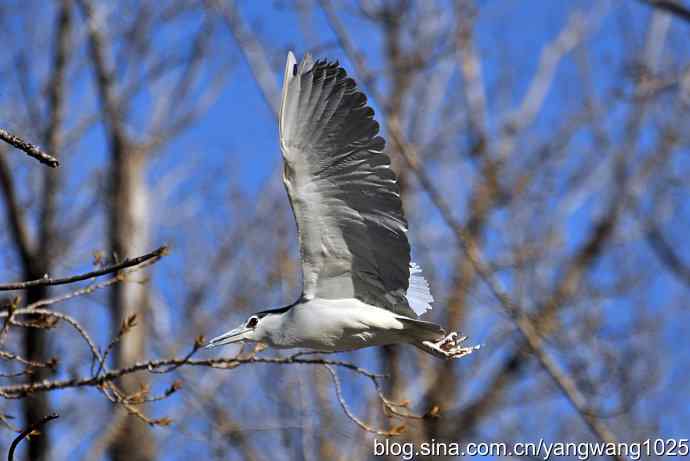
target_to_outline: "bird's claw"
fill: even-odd
[[[474,351],[479,349],[480,345],[465,347],[459,345],[468,338],[465,336],[459,336],[457,332],[452,332],[440,340],[435,342],[429,341],[423,341],[423,343],[441,356],[450,359],[455,359],[463,357],[470,354]]]

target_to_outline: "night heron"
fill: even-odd
[[[476,347],[461,347],[464,338],[455,333],[446,334],[442,326],[417,318],[432,307],[433,298],[419,266],[410,261],[410,248],[397,178],[384,151],[384,140],[378,135],[379,126],[365,96],[337,62],[315,61],[308,55],[298,64],[293,54],[289,52],[286,64],[279,121],[280,143],[284,160],[283,179],[297,224],[303,275],[303,290],[300,299],[287,306],[255,313],[238,327],[211,340],[207,348],[243,341],[260,342],[276,348],[306,348],[327,352],[340,352],[366,347],[406,343],[441,358],[459,358],[472,352]]]

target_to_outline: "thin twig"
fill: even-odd
[[[95,373],[95,375],[99,375],[104,369],[108,357],[115,345],[116,345],[122,340],[123,336],[136,326],[136,314],[132,314],[123,322],[117,334],[110,342],[102,355],[100,360],[99,367]]]
[[[0,345],[4,343],[4,340],[9,330],[10,320],[13,316],[13,312],[17,309],[17,305],[20,298],[16,298],[11,301],[7,307],[7,316],[3,322],[2,328],[0,328]]]
[[[56,413],[52,413],[45,416],[38,421],[33,423],[27,428],[22,431],[17,438],[15,438],[10,447],[8,455],[8,461],[13,461],[16,448],[20,442],[39,428],[50,421],[55,419],[60,416]]]
[[[38,315],[51,316],[63,321],[71,325],[84,340],[95,358],[100,362],[102,361],[101,355],[93,340],[81,324],[74,318],[66,314],[46,309],[19,309],[15,311],[14,315]]]
[[[152,369],[148,370],[152,373],[159,374],[164,374],[173,371],[181,366],[191,358],[197,351],[201,349],[202,345],[204,344],[203,337],[201,336],[195,340],[192,350],[188,354],[184,356],[180,364],[173,365],[162,370],[158,370]]]
[[[0,284],[0,291],[4,291],[19,290],[39,286],[53,286],[73,283],[101,276],[106,274],[113,273],[125,268],[139,265],[150,260],[157,260],[168,253],[168,247],[165,245],[149,253],[135,258],[129,258],[119,263],[115,264],[90,272],[63,278],[51,278],[45,277],[40,279],[29,281],[4,284]]]
[[[23,151],[30,156],[36,159],[40,162],[54,168],[59,166],[59,161],[54,157],[46,153],[39,147],[26,141],[15,135],[1,128],[0,129],[0,139]]]
[[[404,427],[398,426],[390,430],[382,430],[371,427],[356,416],[350,409],[343,397],[340,381],[334,369],[329,365],[324,365],[330,374],[332,378],[334,385],[337,399],[340,405],[347,417],[363,430],[367,432],[386,437],[400,435]]]
[[[8,351],[0,350],[0,359],[10,361],[16,361],[20,363],[29,367],[36,368],[52,368],[54,369],[57,364],[57,359],[52,358],[45,362],[34,361],[26,359],[18,355]]]
[[[106,288],[119,282],[123,281],[122,277],[118,275],[102,282],[91,284],[83,288],[58,296],[40,300],[26,306],[25,309],[33,309],[66,301],[73,298],[90,294],[99,289]],[[0,316],[4,316],[5,313],[0,313]]]

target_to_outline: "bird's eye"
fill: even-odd
[[[253,328],[257,325],[259,320],[258,317],[251,317],[247,322],[246,326],[249,328]]]

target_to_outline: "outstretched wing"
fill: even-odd
[[[390,167],[390,159],[383,151],[385,142],[378,134],[379,126],[365,96],[337,63],[314,61],[308,54],[298,65],[293,54],[289,52],[285,73],[280,116],[280,140],[284,163],[283,178],[297,223],[303,270],[303,295],[307,298],[355,298],[406,316],[415,317],[406,297],[410,279],[410,246],[406,235],[407,224],[403,214],[397,179]]]

